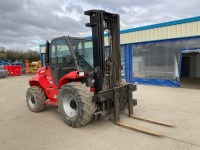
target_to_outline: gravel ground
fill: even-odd
[[[138,85],[138,90],[134,94],[134,98],[138,98],[138,105],[134,109],[134,113],[138,115],[142,115],[156,119],[166,121],[173,123],[176,127],[173,128],[165,127],[129,118],[125,116],[128,113],[124,112],[121,116],[121,120],[128,124],[132,124],[160,131],[168,137],[157,137],[122,128],[115,125],[110,121],[94,121],[88,125],[75,129],[67,126],[62,119],[56,108],[52,106],[48,106],[46,111],[39,113],[30,112],[27,107],[25,100],[26,89],[29,87],[28,82],[29,76],[21,76],[19,77],[9,77],[0,79],[0,150],[42,150],[46,149],[51,150],[71,150],[75,149],[88,150],[105,150],[142,150],[146,149],[171,150],[191,150],[200,149],[200,92],[198,84],[194,82],[189,86],[183,86],[183,88],[173,88],[152,86]],[[194,88],[191,87],[195,84]]]

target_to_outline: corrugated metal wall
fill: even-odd
[[[195,21],[197,22],[193,22],[187,23],[179,24],[163,27],[138,31],[121,34],[120,35],[121,44],[134,43],[149,41],[152,41],[166,39],[179,38],[184,37],[199,36],[200,34],[200,21]],[[108,37],[105,37],[105,45],[108,45]]]

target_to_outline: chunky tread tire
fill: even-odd
[[[86,86],[86,85],[79,82],[73,82],[63,85],[59,91],[58,98],[58,106],[59,110],[67,125],[71,126],[72,127],[79,127],[88,124],[93,118],[94,113],[96,110],[96,105],[92,100],[93,93],[91,91],[90,93],[90,88]],[[72,117],[68,116],[67,113],[65,113],[63,106],[63,101],[65,97],[66,94],[69,94],[73,96],[76,102],[77,106],[76,115]]]
[[[46,99],[46,96],[43,90],[44,89],[42,89],[39,87],[33,86],[29,88],[26,93],[26,101],[28,106],[30,110],[30,111],[35,112],[40,112],[45,110],[46,108],[46,104],[44,103]],[[33,106],[30,105],[29,100],[29,96],[33,96],[35,103],[35,105]]]

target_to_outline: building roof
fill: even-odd
[[[122,30],[121,29],[120,34],[123,34],[133,32],[144,30],[152,29],[157,28],[169,26],[174,25],[188,23],[193,22],[200,21],[200,16],[196,16],[198,17],[187,18],[179,20],[172,21],[161,23],[150,25],[140,27],[132,28],[124,30]]]

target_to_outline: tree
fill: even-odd
[[[4,47],[0,47],[0,59],[7,59],[12,61],[13,62],[17,60],[23,60],[24,63],[26,61],[24,60],[29,60],[29,62],[37,61],[41,59],[40,58],[39,52],[31,50],[24,51],[20,50],[15,50],[7,49]]]

